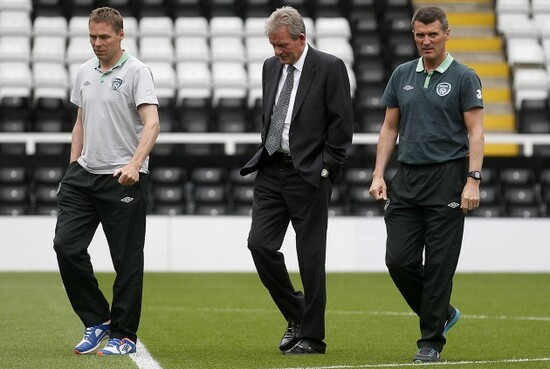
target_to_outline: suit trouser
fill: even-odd
[[[467,164],[465,158],[441,164],[416,166],[402,164],[389,186],[388,195],[389,201],[385,213],[387,236],[386,263],[392,279],[410,307],[420,318],[421,338],[417,341],[418,347],[429,346],[441,351],[446,342],[443,331],[449,312],[453,277],[458,263],[464,228],[464,213],[460,207],[461,195],[466,179]]]
[[[252,222],[248,240],[248,245],[261,280],[268,290],[276,304],[287,321],[301,322],[301,332],[299,338],[306,338],[312,341],[314,346],[324,347],[325,328],[326,288],[325,262],[326,258],[326,241],[328,218],[328,209],[332,188],[330,179],[323,179],[318,189],[300,176],[292,166],[277,162],[267,158],[265,163],[260,169],[255,180]],[[298,262],[304,293],[295,290],[286,267],[283,254],[279,252],[290,221],[296,233],[296,243]]]
[[[98,175],[89,173],[74,161],[68,168],[60,184],[57,197],[59,212],[55,231],[54,244],[61,276],[72,307],[86,327],[97,325],[111,318],[111,337],[118,338],[127,337],[136,340],[141,311],[144,261],[143,250],[144,246],[147,184],[147,175],[140,173],[140,181],[132,187],[120,185],[112,175]],[[113,299],[111,308],[99,287],[87,249],[100,222],[105,233],[116,275],[113,287]]]

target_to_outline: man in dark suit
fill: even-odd
[[[253,157],[241,170],[242,176],[258,170],[255,181],[251,228],[248,243],[259,276],[286,320],[287,326],[279,347],[285,354],[311,354],[326,353],[325,330],[326,287],[325,266],[328,211],[333,184],[346,157],[346,152],[352,141],[353,114],[349,80],[345,63],[336,57],[313,49],[307,44],[304,21],[299,13],[291,7],[283,7],[273,12],[266,22],[265,31],[276,55],[264,61],[262,79],[263,87],[261,144]],[[280,249],[290,221],[295,231],[298,260],[304,293],[294,290]]]

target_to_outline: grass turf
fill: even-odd
[[[416,350],[415,343],[419,335],[418,319],[413,316],[386,273],[332,273],[328,275],[327,338],[327,355],[288,357],[278,351],[277,346],[286,324],[256,274],[219,273],[146,273],[143,310],[139,336],[151,354],[164,369],[195,368],[199,369],[296,368],[320,367],[347,368],[408,367]],[[529,369],[550,368],[550,274],[457,274],[454,285],[453,304],[461,310],[463,317],[448,335],[448,342],[441,356],[452,368],[485,369]],[[10,369],[51,368],[121,369],[137,367],[129,357],[76,356],[71,350],[81,337],[83,328],[70,306],[57,273],[0,273],[0,368]],[[98,274],[101,286],[109,298],[113,274]],[[298,276],[293,275],[296,286],[300,285]]]

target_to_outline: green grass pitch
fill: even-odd
[[[146,273],[143,310],[139,338],[162,369],[234,369],[317,368],[329,369],[350,368],[405,368],[420,365],[411,363],[419,334],[418,319],[410,311],[386,273],[332,273],[328,274],[327,338],[327,355],[289,357],[282,355],[277,346],[286,324],[255,273]],[[448,335],[448,342],[442,354],[443,363],[432,365],[463,369],[529,369],[550,368],[550,274],[465,274],[456,274],[452,303],[461,310],[463,317]],[[83,328],[70,306],[57,273],[0,273],[0,369],[111,369],[138,368],[137,364],[128,357],[99,357],[94,355],[76,356],[71,350],[81,337]],[[113,274],[103,273],[98,275],[102,289],[110,296]],[[298,275],[292,275],[298,289],[300,285]]]

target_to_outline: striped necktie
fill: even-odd
[[[268,154],[271,155],[280,148],[281,144],[283,128],[289,105],[290,98],[294,82],[294,72],[296,69],[293,65],[289,65],[287,69],[287,75],[283,86],[271,117],[271,121],[265,145]]]

